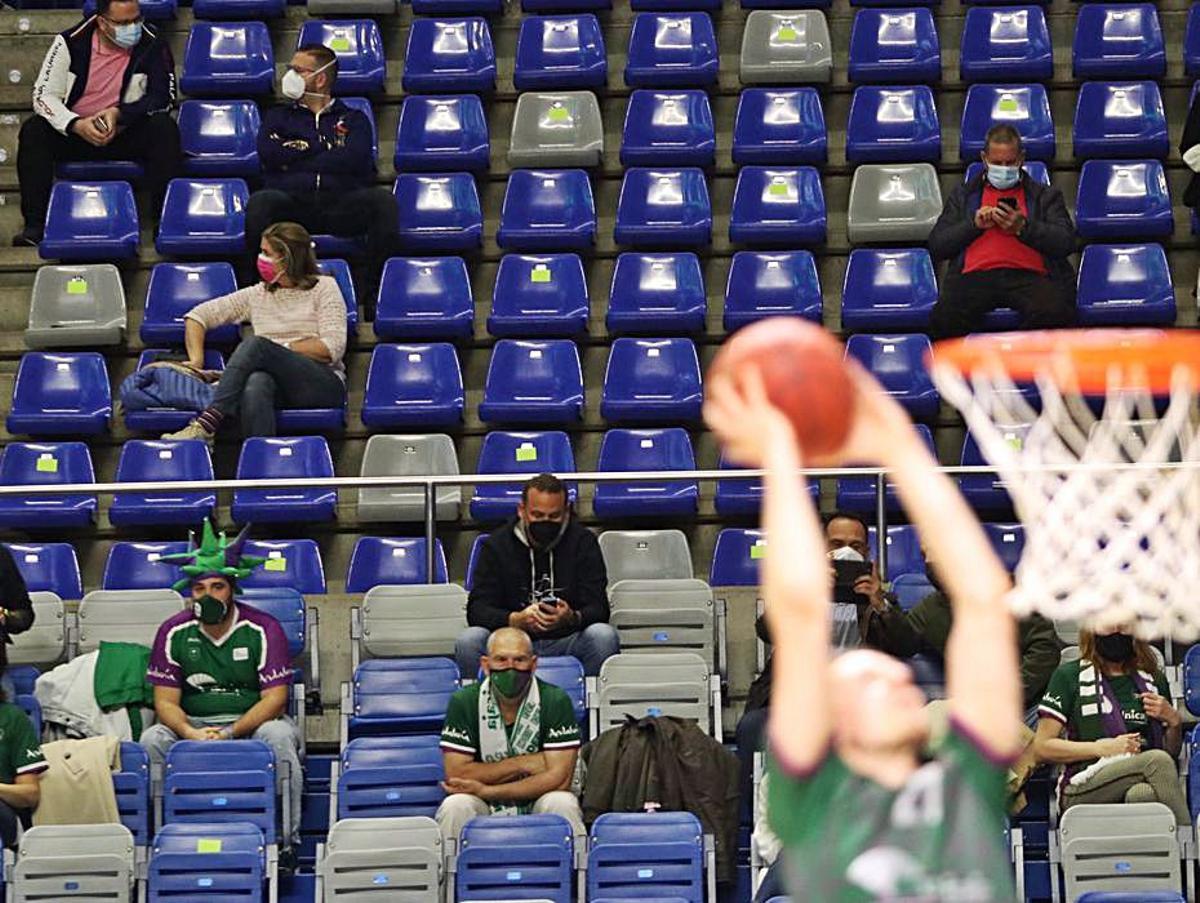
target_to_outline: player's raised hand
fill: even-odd
[[[747,362],[728,375],[716,375],[710,383],[703,409],[704,419],[716,435],[729,459],[744,467],[757,468],[763,466],[768,443],[779,441],[796,442],[795,432],[784,414],[770,402],[759,367]]]

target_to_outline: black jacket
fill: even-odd
[[[364,113],[348,106],[340,99],[335,99],[317,115],[298,102],[272,108],[266,114],[259,132],[257,144],[265,188],[294,193],[347,191],[374,185],[376,168],[371,125]]]
[[[1178,150],[1191,171],[1191,178],[1183,196],[1184,205],[1194,208],[1200,206],[1200,146],[1200,97],[1190,106]],[[1192,149],[1196,152],[1191,159],[1187,155]]]
[[[34,615],[25,582],[10,551],[4,546],[0,544],[0,607],[8,611],[3,625],[0,625],[0,633],[4,638],[4,642],[0,644],[0,674],[7,665],[7,645],[12,643],[11,635],[21,633],[27,630],[33,625]]]
[[[1074,299],[1076,288],[1075,272],[1069,258],[1076,248],[1076,232],[1060,190],[1033,180],[1022,170],[1021,185],[1025,192],[1027,222],[1019,239],[1042,254],[1049,276],[1058,286],[1064,298]],[[928,248],[935,261],[950,260],[946,275],[956,275],[962,272],[966,250],[984,232],[975,226],[973,218],[981,205],[985,174],[981,173],[966,183],[955,187],[945,199],[943,211],[928,237]]]
[[[581,616],[578,625],[564,626],[546,637],[564,636],[595,623],[607,623],[609,616],[606,569],[596,536],[572,518],[559,541],[550,552],[533,552],[518,529],[518,519],[514,517],[487,537],[480,548],[467,608],[467,620],[470,625],[494,630],[508,625],[509,615],[524,608],[530,603],[533,580],[547,576],[558,597],[567,602]]]

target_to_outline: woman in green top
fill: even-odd
[[[1169,687],[1150,645],[1126,633],[1119,625],[1102,632],[1079,631],[1080,659],[1061,664],[1052,676],[1040,706],[1034,753],[1043,761],[1064,765],[1059,784],[1060,804],[1064,810],[1077,803],[1162,802],[1172,809],[1179,825],[1189,825],[1191,818],[1175,762],[1181,749],[1181,715],[1171,704]]]

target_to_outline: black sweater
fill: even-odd
[[[550,575],[557,596],[567,602],[581,617],[578,626],[563,627],[544,636],[548,638],[563,636],[594,623],[606,623],[609,617],[606,570],[597,539],[591,531],[571,520],[560,540],[550,552],[533,552],[516,530],[517,518],[513,518],[489,535],[480,547],[468,603],[467,618],[469,625],[494,630],[508,625],[509,615],[526,607],[531,602],[531,588],[536,577]]]
[[[33,625],[34,615],[25,582],[10,551],[4,545],[0,545],[0,608],[6,608],[8,613],[4,624],[0,626],[0,636],[4,637],[4,642],[0,643],[0,674],[7,665],[7,644],[12,642],[11,635],[21,633],[27,630]]]

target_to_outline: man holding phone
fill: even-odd
[[[1025,160],[1020,134],[1012,125],[1002,124],[988,129],[982,154],[983,172],[949,192],[942,213],[927,240],[934,260],[949,260],[938,301],[931,314],[930,333],[936,339],[960,336],[983,328],[985,315],[998,307],[1018,310],[1021,329],[1063,328],[1074,324],[1076,275],[1069,258],[1076,245],[1075,231],[1060,190],[1034,180],[1022,167]]]
[[[509,626],[529,633],[536,655],[573,655],[581,661],[588,676],[597,675],[603,661],[620,650],[617,632],[608,622],[607,573],[596,536],[576,522],[569,507],[566,485],[551,474],[541,474],[525,483],[516,516],[486,538],[480,548],[474,570],[467,612],[468,629],[456,641],[456,659],[464,677],[475,678],[491,632]]]

